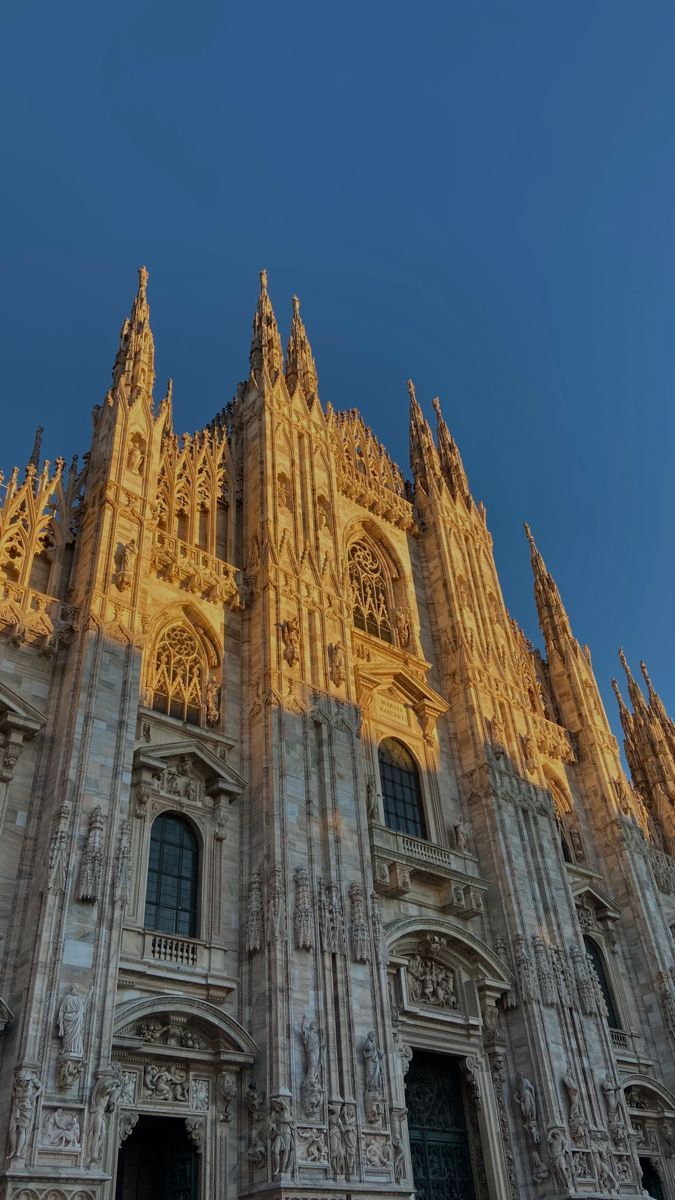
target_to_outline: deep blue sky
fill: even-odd
[[[0,74],[3,434],[0,467],[26,462],[37,422],[46,425],[44,449],[51,457],[88,449],[91,408],[106,392],[119,326],[132,298],[137,264],[147,263],[159,380],[172,374],[178,427],[199,428],[229,397],[246,372],[250,324],[261,265],[269,269],[271,294],[286,340],[292,292],[298,292],[318,363],[322,401],[359,408],[399,461],[407,465],[407,377],[412,376],[427,414],[437,392],[463,454],[475,495],[485,501],[507,604],[531,636],[537,636],[527,550],[520,522],[528,519],[565,598],[578,638],[588,643],[615,730],[618,724],[609,682],[621,641],[636,668],[641,655],[675,716],[674,402],[675,368],[675,5],[569,0],[565,3],[462,3],[222,4],[138,0],[132,5],[27,5],[14,0],[3,8],[3,70]]]

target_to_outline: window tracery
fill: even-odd
[[[192,724],[201,723],[205,701],[207,682],[206,666],[202,649],[196,636],[190,628],[182,623],[174,623],[164,630],[156,644],[148,680],[148,703],[153,709]]]
[[[387,582],[381,562],[366,541],[356,541],[350,548],[348,554],[349,578],[354,625],[358,628],[391,644],[394,640],[390,614]]]

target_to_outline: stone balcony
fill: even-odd
[[[376,891],[387,896],[404,896],[412,890],[413,880],[440,888],[442,892],[441,906],[443,910],[469,920],[483,911],[483,896],[487,889],[487,882],[478,876],[478,861],[473,855],[452,850],[442,845],[395,831],[382,824],[373,822],[370,827],[371,851],[373,859]]]
[[[149,979],[160,978],[166,981],[173,979],[182,983],[201,983],[220,993],[226,994],[236,988],[236,980],[230,976],[226,968],[227,949],[193,938],[187,938],[151,930],[126,927],[123,931],[120,964],[120,975],[144,976]]]

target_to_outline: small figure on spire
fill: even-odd
[[[260,270],[259,274],[261,290],[261,293],[266,293],[268,286],[268,277],[267,270],[263,268]]]
[[[134,402],[143,394],[152,406],[152,391],[154,383],[154,342],[150,324],[150,317],[147,297],[148,269],[142,265],[138,270],[138,289],[132,305],[130,316],[124,320],[120,333],[119,346],[113,369],[113,390],[124,396],[128,403]]]
[[[632,674],[622,647],[619,650],[619,658],[627,679],[629,695],[634,710],[644,709],[646,706],[643,694]]]

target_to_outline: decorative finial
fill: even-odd
[[[532,550],[536,550],[536,546],[532,532],[530,527],[528,523],[524,521],[524,529],[529,543]]]
[[[619,686],[617,679],[612,677],[611,682],[611,686],[613,690],[619,704],[623,706],[623,698]]]
[[[292,298],[292,302],[293,312],[294,316],[299,318],[300,314],[300,298],[293,294]]]
[[[139,290],[144,291],[146,290],[147,285],[149,277],[149,272],[145,266],[141,266],[138,270],[139,284]]]
[[[434,397],[432,402],[435,413],[438,420],[440,421],[443,419],[442,414],[440,401],[439,397]]]
[[[407,379],[407,386],[411,402],[415,403],[417,402],[416,397],[415,387],[412,379]]]
[[[648,671],[646,664],[642,659],[640,665],[641,670],[646,683],[649,689],[653,691],[653,687]]]
[[[259,274],[260,280],[261,289],[261,293],[263,294],[267,293],[268,281],[267,269],[262,269]]]
[[[623,648],[619,648],[618,656],[622,666],[627,675],[630,675],[630,671]]]

